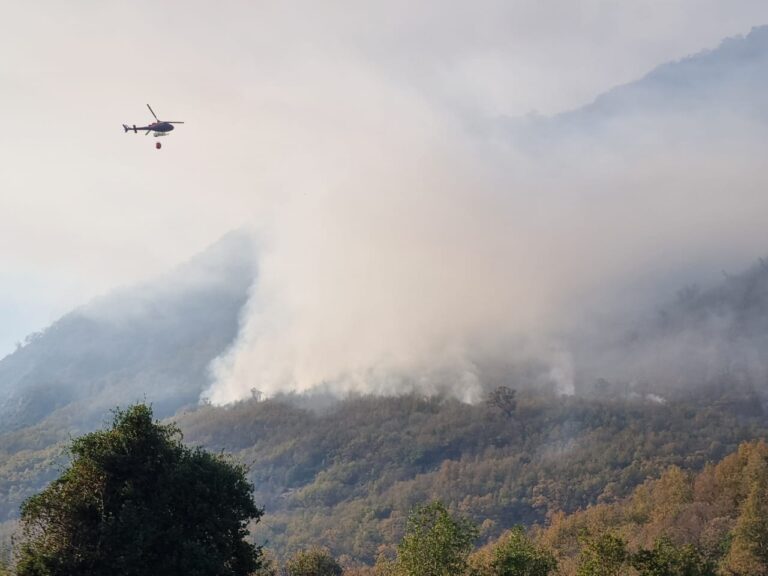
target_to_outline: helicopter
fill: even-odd
[[[148,135],[151,131],[155,137],[166,136],[170,131],[174,130],[174,124],[182,124],[185,122],[179,121],[161,121],[154,112],[149,104],[146,105],[156,121],[146,126],[141,126],[137,127],[134,123],[131,127],[123,123],[123,128],[126,133],[131,130],[136,133],[140,130],[145,131],[145,135]],[[161,148],[160,142],[156,142],[156,148]]]

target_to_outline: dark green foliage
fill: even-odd
[[[398,574],[405,576],[454,576],[461,573],[466,569],[468,556],[478,535],[476,527],[467,519],[451,515],[442,503],[434,502],[428,505],[415,508],[408,518],[405,535],[397,548],[397,560]]]
[[[660,538],[655,544],[652,550],[641,550],[632,555],[630,564],[636,569],[640,576],[715,576],[716,572],[714,564],[705,559],[692,545],[676,546],[667,538]]]
[[[24,538],[19,551],[18,576],[144,576],[151,573],[169,576],[244,576],[258,568],[260,550],[245,541],[248,521],[262,516],[252,501],[252,487],[246,479],[246,469],[200,449],[191,450],[182,445],[178,429],[172,425],[161,425],[153,421],[151,408],[139,404],[125,411],[117,411],[112,426],[106,430],[85,435],[73,441],[71,446],[72,464],[41,493],[28,499],[23,505],[21,520]]]
[[[287,576],[341,576],[342,572],[342,568],[328,550],[315,547],[308,550],[298,552],[287,561],[286,566]]]
[[[493,558],[491,564],[494,576],[547,576],[555,571],[557,564],[553,554],[532,542],[522,527],[518,526],[512,529],[510,533],[501,539],[494,548],[492,554]]]

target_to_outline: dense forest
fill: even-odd
[[[647,480],[628,496],[610,504],[598,504],[570,515],[560,512],[551,515],[544,524],[526,532],[517,526],[480,548],[462,550],[461,536],[477,534],[460,514],[450,516],[440,503],[429,505],[445,514],[443,521],[415,522],[423,514],[424,506],[411,514],[405,536],[395,547],[383,548],[374,567],[350,567],[344,574],[379,576],[452,573],[470,576],[557,575],[562,576],[716,576],[760,576],[768,572],[768,444],[761,441],[741,444],[738,450],[717,463],[708,465],[699,473],[687,472],[671,465],[657,478]],[[428,555],[456,562],[453,571],[431,571],[424,564],[415,570],[411,558],[421,552],[422,562]],[[408,537],[417,533],[426,542],[439,529],[453,538],[432,539],[431,544],[416,546]]]
[[[290,396],[262,401],[254,399],[226,407],[200,406],[175,418],[187,443],[229,453],[248,466],[257,504],[264,507],[264,518],[253,530],[253,539],[283,558],[315,544],[355,562],[372,564],[383,548],[401,540],[409,511],[425,502],[438,501],[478,525],[478,543],[491,542],[516,525],[542,525],[591,506],[616,504],[649,481],[663,476],[673,465],[685,475],[700,472],[736,450],[743,441],[767,437],[768,427],[759,404],[748,390],[730,389],[703,392],[683,402],[664,402],[639,396],[628,397],[607,389],[599,396],[570,397],[532,391],[489,396],[489,402],[470,406],[450,398],[417,396],[352,398],[316,410],[302,405],[308,399]],[[32,495],[57,475],[64,461],[63,444],[48,448],[45,429],[17,433],[3,444],[3,466],[1,498],[6,519],[14,518],[22,497]]]
[[[657,476],[645,480],[624,497],[592,505],[572,513],[556,510],[528,529],[517,524],[495,536],[487,536],[494,521],[471,516],[460,504],[449,506],[439,499],[415,504],[402,519],[401,533],[378,545],[373,559],[367,561],[308,542],[289,554],[243,543],[257,571],[236,570],[231,573],[259,576],[555,576],[758,576],[768,573],[768,445],[763,440],[741,443],[733,453],[695,473],[670,464]],[[46,562],[55,568],[63,557],[74,566],[82,563],[78,556],[86,550],[98,562],[106,563],[98,573],[110,573],[113,560],[103,554],[100,538],[84,538],[83,528],[56,521],[59,515],[76,518],[84,506],[95,512],[81,518],[90,531],[120,532],[126,519],[134,524],[128,531],[143,538],[118,538],[109,546],[125,549],[126,559],[141,552],[139,542],[154,543],[149,526],[171,521],[179,514],[211,515],[184,529],[193,531],[191,540],[178,533],[178,541],[166,546],[190,549],[184,556],[195,555],[203,541],[194,539],[206,530],[215,535],[223,508],[214,508],[204,499],[194,507],[175,507],[172,502],[203,497],[210,489],[205,478],[224,474],[236,481],[229,489],[238,489],[245,516],[254,516],[253,526],[258,526],[262,512],[245,497],[244,466],[227,464],[230,457],[182,447],[178,442],[181,437],[175,425],[151,425],[149,408],[142,406],[116,414],[114,428],[77,439],[71,444],[75,463],[44,491],[23,505],[24,532],[14,561],[5,547],[0,558],[0,573],[41,574],[39,562]],[[114,514],[101,511],[105,501],[90,495],[104,481]],[[45,537],[48,530],[64,531],[81,544],[71,547],[69,538]],[[189,467],[185,460],[198,460],[218,472],[211,476],[197,465]],[[166,554],[163,558],[173,574],[178,564]],[[138,486],[156,486],[142,500]],[[153,511],[159,501],[169,502],[169,509]],[[89,472],[96,461],[103,472],[95,476]],[[330,530],[338,526],[333,518],[325,518]],[[200,476],[187,487],[187,474]],[[168,538],[165,529],[157,533],[161,542]],[[158,458],[145,456],[157,446]],[[122,517],[129,512],[118,524],[109,518]],[[223,490],[216,479],[217,495]],[[222,507],[231,501],[222,497]],[[134,464],[124,466],[126,457]],[[135,511],[147,516],[142,521]],[[68,490],[73,482],[79,489]]]
[[[471,406],[449,398],[398,397],[350,399],[319,413],[279,400],[243,402],[225,409],[204,406],[178,419],[186,441],[233,453],[250,466],[257,502],[265,507],[265,517],[255,531],[255,537],[283,555],[314,544],[370,563],[380,546],[397,541],[402,535],[409,509],[436,499],[480,524],[480,540],[491,540],[516,524],[542,523],[557,513],[571,513],[597,503],[614,503],[651,478],[659,478],[670,465],[695,472],[733,452],[742,441],[766,436],[768,425],[750,395],[721,392],[717,401],[702,396],[700,402],[662,403],[642,398],[576,398],[529,392],[518,394],[509,404],[489,403]]]

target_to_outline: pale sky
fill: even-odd
[[[725,37],[746,33],[754,26],[768,23],[768,4],[763,0],[525,0],[316,2],[312,1],[130,1],[121,2],[4,0],[0,26],[0,300],[0,356],[28,333],[43,328],[69,309],[113,288],[150,277],[195,254],[229,230],[245,224],[270,225],[270,215],[288,193],[322,191],[345,177],[335,167],[356,161],[356,146],[333,140],[338,128],[351,124],[375,141],[382,130],[390,140],[416,107],[421,122],[428,110],[436,130],[460,131],[464,120],[538,112],[546,115],[579,107],[610,87],[636,79],[658,64],[716,46]],[[162,119],[186,121],[155,150],[153,136],[124,134],[120,124],[149,122],[148,101]],[[333,162],[316,161],[319,151],[335,158]]]

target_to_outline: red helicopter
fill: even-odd
[[[131,130],[136,133],[140,130],[145,131],[145,135],[148,135],[151,131],[155,137],[166,136],[170,131],[174,130],[174,124],[182,124],[185,122],[179,121],[161,121],[156,115],[148,103],[147,106],[156,121],[146,126],[137,126],[134,124],[130,126],[123,124],[123,128],[126,133]],[[159,141],[154,145],[158,150],[162,147]]]

